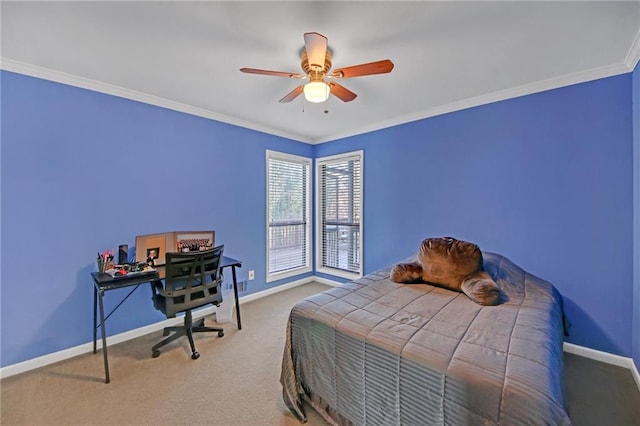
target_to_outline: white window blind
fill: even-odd
[[[317,182],[318,228],[317,237],[318,241],[317,260],[318,271],[351,278],[362,275],[362,151],[358,152],[325,158],[317,160]]]
[[[267,264],[268,272],[267,281],[271,281],[311,270],[310,252],[311,242],[310,197],[310,159],[271,151],[267,151]]]

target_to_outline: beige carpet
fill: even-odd
[[[202,356],[197,360],[191,360],[188,340],[179,339],[163,349],[159,358],[152,359],[150,348],[162,339],[161,331],[109,347],[110,383],[105,385],[102,353],[84,355],[1,381],[1,425],[25,424],[32,425],[84,425],[97,424],[120,425],[301,425],[288,411],[282,401],[279,377],[288,312],[297,300],[329,288],[324,285],[312,283],[241,305],[243,329],[237,331],[235,319],[224,324],[225,336],[219,339],[216,333],[196,334],[196,347]],[[307,424],[326,425],[317,415]],[[214,322],[207,318],[206,323]]]
[[[162,338],[160,331],[109,348],[111,383],[105,385],[102,354],[87,354],[1,381],[1,425],[88,425],[97,424],[120,425],[242,425],[259,426],[300,424],[288,411],[282,402],[279,376],[288,312],[296,301],[329,287],[312,283],[241,305],[243,330],[237,331],[235,320],[225,324],[225,336],[219,339],[215,333],[196,336],[196,346],[202,357],[195,361],[191,360],[187,339],[180,339],[164,349],[159,358],[151,358],[150,347]],[[640,425],[640,395],[628,370],[573,356],[567,356],[567,385],[570,409],[575,425]],[[326,426],[326,422],[308,407],[309,426]]]

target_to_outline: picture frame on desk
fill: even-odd
[[[146,263],[152,266],[163,266],[166,262],[167,247],[171,248],[173,244],[172,233],[161,233],[159,234],[153,234],[137,236],[136,239],[136,261]]]
[[[190,252],[208,250],[213,249],[215,245],[215,231],[182,231],[175,233],[175,244],[176,252]]]

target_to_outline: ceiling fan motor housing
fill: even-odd
[[[332,67],[331,56],[330,52],[327,48],[323,65],[317,64],[309,64],[308,56],[306,50],[303,50],[301,57],[301,67],[306,74],[311,78],[314,76],[321,75],[321,79]]]

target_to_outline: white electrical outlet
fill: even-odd
[[[254,280],[255,276],[255,272],[254,270],[250,270],[248,273],[248,280]]]

